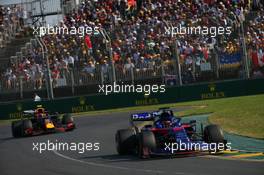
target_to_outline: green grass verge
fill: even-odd
[[[130,112],[144,110],[155,110],[161,107],[181,107],[186,109],[180,112],[175,113],[182,117],[192,115],[196,115],[208,113],[211,113],[209,120],[211,123],[215,123],[221,125],[224,130],[228,132],[245,136],[264,139],[264,94],[260,95],[238,97],[217,99],[198,101],[186,102],[171,104],[156,105],[146,106],[142,106],[123,108],[114,109],[98,111],[94,111],[74,114],[76,116],[94,116],[107,114],[119,112]],[[10,120],[1,120],[0,124],[6,124],[10,123]],[[185,107],[189,107],[187,109]]]

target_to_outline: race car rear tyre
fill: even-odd
[[[139,158],[143,158],[143,159],[151,157],[150,156],[150,152],[156,148],[156,140],[154,135],[153,132],[149,131],[144,131],[139,134],[138,142],[139,140],[138,147],[138,154]]]
[[[22,123],[23,125],[22,121],[13,121],[12,124],[11,129],[12,127],[12,136],[16,138],[19,137],[23,136],[22,135]]]
[[[69,114],[64,114],[62,118],[62,124],[74,123],[73,122],[73,117]]]
[[[135,148],[136,146],[136,134],[134,130],[132,129],[120,129],[122,130],[118,130],[115,136],[116,144],[116,148],[119,155],[123,155],[131,153]]]
[[[204,141],[207,143],[223,143],[225,142],[224,137],[223,131],[219,125],[209,125],[205,127],[204,132]]]
[[[32,121],[27,119],[25,120],[23,120],[22,123],[22,128],[21,133],[22,131],[21,135],[24,136],[28,136],[32,134],[33,128]],[[29,131],[31,132],[28,132]]]

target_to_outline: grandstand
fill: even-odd
[[[2,67],[0,74],[0,97],[2,101],[32,98],[34,93],[38,93],[42,98],[52,98],[97,93],[97,85],[118,82],[137,84],[154,83],[164,83],[170,86],[182,86],[197,83],[239,79],[264,78],[264,7],[262,3],[255,4],[245,0],[228,1],[208,0],[120,0],[103,0],[91,1],[86,0],[76,4],[76,8],[64,12],[64,18],[55,27],[77,28],[84,27],[99,28],[100,33],[82,36],[69,34],[48,34],[41,37],[30,35],[20,37],[25,38],[30,37],[20,49],[20,53],[15,51],[13,55],[8,55],[8,66]],[[21,15],[10,22],[15,24],[9,25],[10,19],[14,19],[14,14],[5,11],[10,7],[2,7],[1,19],[0,47],[16,46],[15,42],[9,44],[7,39],[19,30],[24,32],[33,30],[23,28],[24,21]],[[166,34],[165,28],[171,26],[178,27],[179,25],[195,27],[199,26],[216,27],[231,26],[231,34],[218,35],[214,37],[204,34],[177,35],[172,37]],[[8,33],[10,25],[15,27],[16,32]]]

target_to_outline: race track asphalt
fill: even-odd
[[[71,132],[45,135],[17,139],[12,138],[10,126],[0,126],[0,175],[29,175],[33,174],[44,175],[146,175],[150,174],[155,175],[206,175],[262,175],[264,174],[264,162],[255,162],[236,160],[226,160],[211,158],[205,156],[181,157],[163,157],[146,160],[141,160],[134,156],[120,156],[116,154],[114,136],[117,129],[128,127],[128,118],[129,114],[125,113],[117,113],[101,116],[79,117],[74,119],[77,124],[77,129]],[[86,143],[90,142],[94,143],[96,142],[100,143],[100,147],[99,151],[87,151],[83,153],[79,153],[76,151],[47,151],[40,153],[33,149],[33,143],[42,142],[47,143],[48,140],[55,143],[62,142]]]

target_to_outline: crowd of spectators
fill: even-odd
[[[10,44],[13,39],[18,36],[19,32],[25,28],[24,22],[27,18],[27,16],[26,12],[21,6],[17,5],[8,5],[4,6],[0,5],[0,49],[1,53],[4,53],[4,49],[6,48],[8,44]],[[4,80],[2,86],[4,86],[9,89],[15,84],[16,84],[17,77],[19,74],[18,70],[17,72],[17,67],[13,66],[9,66],[4,73],[0,73],[1,80]]]
[[[248,48],[248,55],[251,61],[252,69],[252,73],[253,77],[263,77],[264,75],[264,28],[264,10],[260,11],[256,14],[256,17],[249,21],[249,22],[246,27],[246,41]]]
[[[27,15],[25,10],[20,6],[16,5],[11,5],[13,6],[0,6],[0,49],[5,48],[8,43],[8,41],[11,41],[12,37],[14,37],[18,31],[24,28],[24,22],[27,18]]]
[[[40,89],[42,88],[44,72],[44,65],[42,64],[38,64],[35,60],[30,57],[29,58],[24,58],[18,65],[14,64],[11,65],[3,74],[1,78],[5,80],[5,84],[3,86],[8,89],[16,88],[20,88],[19,87],[20,80],[29,87],[25,87],[23,88],[36,89]]]
[[[46,35],[42,37],[48,48],[48,57],[53,79],[55,87],[58,79],[66,75],[71,70],[80,73],[79,75],[89,77],[91,81],[98,71],[102,71],[105,75],[109,74],[109,68],[113,60],[117,74],[125,73],[134,68],[139,75],[144,75],[144,72],[151,71],[155,76],[162,64],[166,74],[175,74],[175,61],[178,54],[182,70],[183,79],[185,83],[196,81],[196,72],[201,69],[201,64],[208,63],[212,64],[216,63],[215,54],[232,54],[242,51],[241,32],[241,24],[250,13],[251,6],[247,0],[228,0],[224,1],[212,0],[110,0],[86,0],[70,13],[65,15],[64,19],[60,21],[57,27],[77,28],[84,27],[98,28],[103,33],[86,36],[58,34]],[[27,73],[37,81],[35,88],[41,88],[41,83],[45,69],[45,64],[42,60],[40,47],[29,50],[29,54],[25,57],[19,67],[15,66],[13,69],[21,71],[27,76]],[[201,35],[194,34],[186,35],[179,35],[172,37],[166,33],[165,28],[169,26],[177,27],[181,26],[190,27],[202,26],[213,27],[231,27],[231,34],[225,34],[214,37],[205,34]],[[246,32],[247,43],[250,47],[252,55],[256,52],[263,55],[263,13],[254,18],[245,28]],[[12,69],[9,68],[6,72],[7,79],[12,79],[15,75],[11,75]],[[110,36],[111,42],[105,39],[106,32]],[[240,68],[242,60],[241,56],[237,61]],[[263,7],[260,3],[258,6],[263,12]],[[254,59],[252,58],[254,66],[255,64]],[[258,45],[260,41],[262,45]]]

